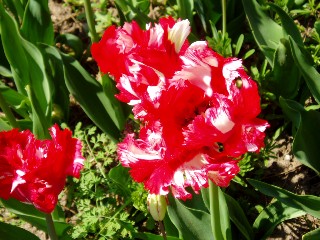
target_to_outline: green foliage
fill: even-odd
[[[85,169],[82,173],[80,180],[72,180],[72,184],[70,183],[68,190],[68,200],[70,207],[75,208],[77,212],[74,217],[76,219],[76,223],[72,230],[72,237],[75,239],[86,239],[93,234],[100,239],[131,239],[133,235],[138,233],[138,229],[135,220],[145,221],[147,213],[146,204],[147,194],[141,185],[134,182],[129,176],[127,170],[120,166],[115,168],[116,150],[116,146],[105,133],[99,132],[95,126],[90,126],[83,128],[81,123],[77,123],[74,133],[76,137],[82,140],[84,156],[86,156]]]

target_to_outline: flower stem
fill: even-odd
[[[19,128],[19,126],[10,108],[2,95],[1,91],[0,93],[0,107],[5,115],[10,124],[13,128]]]
[[[227,29],[226,24],[226,1],[228,0],[221,0],[222,8],[222,35],[223,39],[227,30],[226,27]]]
[[[91,40],[93,42],[98,42],[98,36],[96,32],[94,18],[92,9],[91,5],[90,0],[84,0],[84,4],[86,17],[89,29]]]
[[[166,234],[163,222],[161,221],[159,221],[159,227],[162,234],[164,240],[167,240]]]
[[[51,214],[45,214],[46,222],[47,222],[48,234],[50,238],[50,240],[58,240],[58,238],[56,234],[56,231],[55,230],[53,221],[52,216]]]
[[[211,226],[214,239],[224,239],[224,238],[221,232],[220,212],[219,209],[219,201],[218,188],[220,187],[216,186],[210,179],[209,184],[209,192],[210,208]]]

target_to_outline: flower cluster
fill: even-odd
[[[72,137],[72,133],[69,129],[61,130],[55,125],[49,129],[52,140],[41,140],[35,139],[34,135],[28,130],[20,132],[16,129],[4,132],[0,132],[0,146],[1,150],[0,157],[0,184],[1,186],[0,197],[4,199],[14,198],[22,202],[33,204],[38,210],[47,213],[51,213],[54,209],[58,200],[58,196],[65,186],[65,181],[67,176],[80,177],[80,171],[83,167],[84,158],[82,157],[81,150],[82,146],[80,140]]]
[[[147,25],[146,30],[142,30],[136,22],[126,23],[122,28],[110,27],[106,30],[100,42],[92,45],[92,55],[97,62],[102,72],[107,73],[113,76],[120,92],[115,96],[120,100],[132,105],[135,118],[141,122],[141,127],[139,135],[130,132],[118,146],[118,155],[123,166],[131,168],[130,173],[134,180],[143,183],[150,193],[155,194],[166,195],[171,190],[174,196],[181,199],[191,198],[191,194],[185,190],[189,185],[196,191],[208,186],[208,179],[212,180],[218,186],[226,187],[234,176],[239,172],[238,161],[245,152],[258,152],[264,145],[265,129],[269,126],[267,122],[256,117],[260,112],[260,100],[256,83],[248,77],[242,66],[241,60],[233,58],[224,58],[209,48],[206,41],[199,41],[189,44],[187,38],[190,32],[190,26],[188,20],[177,20],[169,17],[160,19],[159,24]]]

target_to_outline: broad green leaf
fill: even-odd
[[[64,64],[64,74],[67,87],[69,91],[75,98],[79,103],[90,119],[101,129],[107,134],[115,141],[119,141],[120,134],[119,129],[122,129],[124,125],[124,122],[118,122],[124,120],[121,117],[117,118],[119,113],[115,112],[113,107],[104,92],[101,85],[93,78],[91,76],[76,60],[71,57],[64,54],[61,54]]]
[[[56,43],[60,43],[64,44],[73,50],[72,56],[73,55],[75,59],[80,59],[83,53],[83,43],[81,39],[77,36],[73,34],[67,33],[59,35],[56,39]]]
[[[39,240],[39,238],[37,236],[26,230],[16,226],[2,222],[0,222],[0,240],[18,239],[21,240]]]
[[[287,99],[280,97],[279,99],[280,105],[282,109],[285,114],[292,122],[295,128],[298,129],[300,125],[301,119],[301,112],[304,112],[305,110],[302,105],[297,102],[293,100]]]
[[[48,0],[29,0],[25,10],[22,27],[21,28],[21,32],[25,39],[35,44],[39,42],[48,44],[49,45],[53,45],[54,41],[54,35],[53,24],[51,20],[51,16],[48,5]]]
[[[275,200],[262,211],[256,219],[253,225],[254,230],[255,234],[255,239],[259,239],[263,240],[270,236],[277,225],[286,220],[299,217],[306,214],[304,211],[288,206],[277,200]]]
[[[311,231],[307,233],[302,236],[302,240],[313,240],[320,239],[320,228],[317,229],[312,231]]]
[[[64,78],[63,67],[63,61],[61,57],[60,52],[54,47],[47,45],[43,44],[39,44],[39,47],[45,57],[46,61],[46,65],[47,75],[50,80],[53,84],[54,88],[53,87],[52,95],[53,111],[59,111],[61,108],[62,114],[60,121],[68,121],[70,108],[70,101],[69,92],[66,85]]]
[[[0,3],[0,21],[1,35],[2,45],[7,59],[11,66],[11,70],[17,87],[19,92],[26,95],[25,87],[29,82],[28,64],[28,60],[25,54],[21,41],[17,24],[14,20],[5,10]]]
[[[1,200],[2,203],[7,210],[17,215],[22,219],[30,223],[40,229],[44,231],[47,231],[47,225],[44,213],[41,212],[36,209],[33,205],[27,204],[22,203],[14,199],[11,199],[7,200]],[[64,217],[61,216],[61,210],[58,210],[58,205],[52,215],[53,220],[56,232],[58,236],[63,236],[65,232],[70,226],[65,222]],[[54,213],[57,211],[59,211],[58,213]]]
[[[292,38],[289,38],[290,45],[292,50],[293,56],[296,64],[299,68],[311,92],[313,96],[316,100],[319,104],[320,102],[320,75],[317,71],[313,65],[313,63],[310,59],[308,55],[303,51],[302,51]]]
[[[253,239],[253,231],[251,226],[246,216],[238,202],[233,198],[227,194],[225,192],[224,195],[228,207],[229,215],[231,220],[236,226],[247,240]]]
[[[211,232],[210,217],[208,213],[194,209],[191,209],[184,206],[180,201],[176,199],[169,195],[168,213],[171,220],[180,232],[181,237],[185,240],[213,240],[213,236]]]
[[[320,112],[312,110],[301,113],[301,123],[298,129],[294,139],[293,146],[293,152],[297,159],[302,163],[307,166],[311,168],[318,173],[320,172],[319,149],[320,135],[317,133],[320,133]]]
[[[273,53],[277,47],[280,40],[283,36],[282,28],[269,17],[264,11],[262,7],[258,4],[256,0],[242,0],[243,6],[249,23],[256,41],[258,45],[268,60],[271,65],[273,64]]]
[[[151,234],[153,233],[149,233],[145,232],[147,233],[142,234],[148,238],[145,239],[150,240],[162,240],[164,239],[163,236],[159,235]],[[179,238],[170,236],[166,236],[166,239],[169,240],[180,240]]]
[[[18,23],[19,19],[23,19],[24,11],[24,4],[19,0],[3,0],[6,7],[8,7],[8,8],[14,16]]]
[[[300,32],[293,20],[282,8],[275,4],[271,3],[267,4],[271,7],[271,9],[275,11],[278,15],[280,17],[282,29],[284,34],[282,35],[285,36],[291,36],[291,37],[298,45],[303,46],[303,40],[301,36]]]
[[[7,122],[0,118],[0,131],[8,131],[12,129],[12,128]]]
[[[280,97],[280,104],[284,112],[292,121],[295,128],[294,130],[297,129],[294,140],[293,145],[293,152],[297,159],[302,163],[307,166],[311,168],[318,173],[320,172],[319,149],[319,144],[320,138],[319,134],[313,134],[320,131],[320,112],[313,110],[306,111],[303,106],[296,102],[291,100],[286,100]]]
[[[24,118],[28,118],[31,111],[31,108],[29,99],[25,96],[16,91],[10,87],[5,86],[5,85],[0,83],[0,91],[9,106],[17,113],[22,117]]]
[[[288,191],[276,186],[252,179],[248,179],[248,182],[253,186],[259,190],[259,191],[268,196],[276,198],[277,200],[290,207],[295,208],[299,210],[301,210],[317,218],[320,218],[320,197],[318,197],[311,195],[298,195]]]
[[[184,19],[188,19],[192,25],[193,18],[194,0],[177,0],[178,12],[178,14],[179,18]]]
[[[51,91],[52,87],[50,82],[47,78],[45,69],[44,60],[40,51],[35,45],[22,38],[15,22],[3,8],[0,3],[0,16],[1,20],[0,22],[2,37],[2,42],[5,53],[11,66],[14,79],[19,92],[23,94],[27,94],[31,101],[33,116],[33,133],[39,138],[48,138],[48,128],[51,121]]]
[[[300,84],[300,78],[301,76],[299,68],[292,67],[295,65],[288,40],[282,38],[280,41],[278,46],[276,50],[273,65],[273,78],[270,82],[272,88],[274,93],[285,98],[293,99],[298,93],[299,88]]]

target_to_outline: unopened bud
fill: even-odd
[[[147,200],[148,209],[151,215],[155,221],[161,221],[164,219],[166,212],[167,207],[167,203],[165,198],[163,195],[149,194]]]

